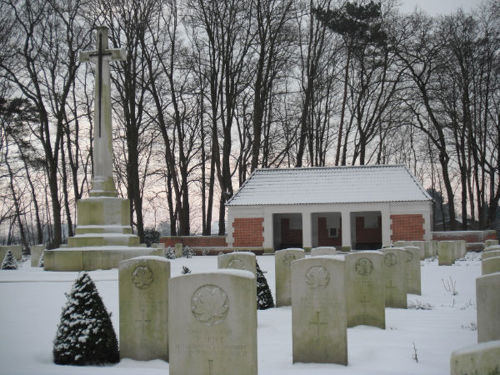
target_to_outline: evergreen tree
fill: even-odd
[[[103,303],[93,282],[87,273],[82,273],[75,282],[70,293],[66,304],[63,308],[61,318],[57,331],[53,351],[55,364],[76,365],[97,365],[107,363],[115,363],[119,361],[118,343],[110,317]]]
[[[147,247],[151,247],[153,243],[159,243],[160,241],[160,232],[159,232],[153,228],[148,228],[144,230],[144,241],[147,246]]]
[[[256,263],[257,276],[256,280],[257,286],[257,310],[263,310],[268,309],[274,307],[274,303],[272,295],[266,279],[263,273],[260,268],[258,263]]]
[[[192,258],[193,255],[195,255],[195,251],[190,247],[189,246],[185,246],[184,248],[183,246],[183,255],[187,258]]]
[[[15,258],[11,250],[8,250],[6,253],[2,263],[1,268],[3,270],[15,270],[18,268],[16,259]]]
[[[175,252],[173,248],[169,246],[166,251],[165,256],[168,259],[176,259]]]

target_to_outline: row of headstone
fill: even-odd
[[[182,276],[170,279],[170,262],[163,257],[140,257],[120,262],[120,344],[122,357],[144,360],[158,358],[169,360],[172,373],[209,374],[231,374],[237,364],[241,374],[256,374],[256,341],[255,254],[247,252],[218,255],[218,272]],[[385,328],[385,307],[406,307],[406,293],[419,289],[420,279],[413,270],[420,271],[419,248],[409,247],[351,253],[346,255],[305,257],[303,249],[289,249],[276,252],[276,296],[280,306],[292,304],[293,362],[322,362],[347,364],[347,327],[363,324]],[[228,361],[226,357],[232,357],[235,361]]]
[[[121,356],[138,360],[163,359],[169,361],[169,374],[192,374],[227,375],[234,374],[234,369],[238,369],[238,374],[249,375],[257,375],[257,314],[255,292],[255,274],[238,269],[220,269],[213,273],[191,274],[170,278],[170,262],[163,257],[145,256],[127,260],[120,263],[119,273],[120,343]]]
[[[457,259],[463,258],[466,254],[466,242],[463,240],[449,240],[445,241],[439,241],[438,246],[438,265],[450,265],[454,264]]]

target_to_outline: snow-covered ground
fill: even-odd
[[[469,253],[465,260],[461,260],[452,266],[437,266],[437,260],[422,261],[422,296],[408,295],[409,310],[386,308],[386,330],[365,326],[348,328],[348,366],[329,364],[292,364],[291,307],[283,307],[258,312],[258,358],[260,375],[305,375],[342,374],[357,375],[448,374],[451,351],[477,343],[476,318],[475,280],[480,274],[480,255]],[[65,293],[69,292],[78,273],[64,272],[48,272],[31,267],[25,262],[18,271],[0,271],[0,374],[10,375],[21,374],[38,375],[77,374],[94,375],[107,374],[140,375],[168,374],[168,363],[159,360],[142,362],[125,359],[113,366],[95,367],[58,366],[52,363],[52,344],[62,308],[66,300]],[[112,312],[112,321],[118,337],[119,319],[117,270],[89,272],[108,310]],[[183,264],[196,273],[217,269],[217,258],[212,256],[199,256],[189,259],[183,258],[172,260],[172,276],[180,275]],[[264,271],[274,297],[274,256],[258,256],[257,260]],[[454,297],[444,286],[455,283],[457,293]]]

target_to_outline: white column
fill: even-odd
[[[392,234],[391,225],[390,212],[389,208],[385,208],[381,210],[382,240],[382,247],[385,246],[389,246],[391,243],[391,232]]]
[[[311,216],[311,212],[307,210],[305,210],[301,212],[302,218],[302,223],[303,243],[303,247],[306,248],[312,248],[312,235]]]
[[[274,248],[274,234],[273,217],[272,212],[266,209],[264,209],[264,213],[263,215],[264,219],[263,226],[264,226],[263,233],[264,238],[263,247],[266,248]]]
[[[341,213],[342,217],[341,221],[342,231],[342,246],[352,246],[351,241],[351,228],[350,211],[348,210],[342,210]]]

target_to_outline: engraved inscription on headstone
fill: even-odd
[[[245,268],[245,264],[241,261],[243,260],[237,259],[233,259],[228,263],[228,267],[226,268],[231,268],[244,270]]]
[[[373,262],[369,259],[365,257],[357,260],[355,264],[355,269],[356,273],[362,276],[366,276],[372,273],[373,271]]]
[[[229,310],[229,299],[225,291],[219,287],[214,285],[204,285],[196,290],[191,299],[191,310],[196,320],[209,326],[215,325],[221,323],[226,317]]]
[[[145,265],[138,265],[135,269],[132,274],[132,281],[135,287],[139,288],[140,289],[146,289],[150,286],[154,279],[153,273],[152,272],[150,268]]]
[[[315,314],[314,319],[308,323],[316,327],[316,334],[317,338],[319,338],[322,327],[328,325],[328,323],[326,322],[322,322],[320,319],[320,311],[316,311]]]
[[[305,281],[308,286],[313,289],[325,287],[329,284],[330,278],[330,274],[326,268],[322,266],[314,266],[309,268],[305,276]]]
[[[384,257],[384,263],[387,267],[391,267],[395,266],[398,262],[397,257],[394,253],[386,253]]]

